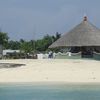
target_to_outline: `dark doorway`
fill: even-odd
[[[81,52],[82,58],[93,58],[93,48],[91,47],[81,47],[81,50],[82,54]]]

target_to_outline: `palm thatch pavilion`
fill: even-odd
[[[80,52],[81,50],[81,55],[82,57],[86,57],[87,59],[87,57],[91,58],[93,57],[93,53],[96,52],[99,54],[100,50],[100,29],[99,29],[88,21],[87,16],[85,16],[82,22],[70,31],[69,32],[64,34],[61,38],[54,42],[49,48],[64,47],[79,48]]]

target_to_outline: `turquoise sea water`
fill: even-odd
[[[28,85],[26,84],[22,85],[24,84],[19,85],[18,83],[18,85],[14,84],[10,85],[12,84],[8,85],[7,84],[5,85],[0,85],[0,100],[100,100],[100,86],[98,85],[36,85],[28,84]]]

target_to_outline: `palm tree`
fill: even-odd
[[[9,37],[8,37],[7,33],[1,32],[0,33],[0,45],[3,45],[8,42]]]
[[[7,42],[8,44],[8,38],[9,40],[7,33],[1,32],[0,33],[0,60],[2,57],[3,51],[3,47],[6,46]]]

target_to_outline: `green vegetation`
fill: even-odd
[[[0,33],[0,45],[4,45],[5,48],[7,46],[9,37],[8,37],[7,33],[1,32]]]
[[[20,50],[25,53],[27,54],[27,53],[42,52],[47,51],[49,46],[58,39],[60,38],[61,34],[60,35],[57,31],[56,35],[51,36],[49,35],[44,36],[42,39],[34,40],[27,41],[22,39],[18,40],[20,41],[9,40],[7,33],[0,32],[0,44],[2,44],[4,48],[5,49]]]

